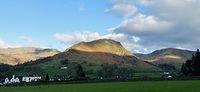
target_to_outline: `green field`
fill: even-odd
[[[183,81],[149,81],[131,82],[121,82],[103,83],[95,83],[77,84],[66,84],[48,85],[30,86],[9,87],[0,87],[0,92],[199,92],[200,90],[200,80],[187,80]]]

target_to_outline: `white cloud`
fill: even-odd
[[[138,3],[139,4],[143,6],[147,6],[151,4],[150,0],[136,0]]]
[[[19,38],[23,40],[31,43],[34,42],[33,39],[30,38],[25,36],[20,36]]]
[[[0,48],[11,48],[16,47],[18,46],[4,41],[0,39]]]
[[[88,42],[91,41],[99,39],[108,38],[106,39],[111,39],[121,42],[121,43],[124,47],[130,51],[134,51],[133,49],[137,48],[138,50],[141,46],[136,43],[140,40],[140,39],[136,37],[131,36],[124,34],[120,34],[122,33],[117,34],[113,33],[114,34],[101,35],[97,32],[90,32],[86,31],[88,32],[78,33],[77,32],[73,34],[60,34],[58,33],[54,35],[54,38],[61,42],[64,45],[61,48],[64,50],[68,48],[68,47],[78,43],[82,41]]]
[[[122,21],[118,26],[110,28],[108,28],[109,31],[114,33],[119,34],[119,33],[128,35],[131,37],[136,37],[140,39],[137,43],[138,47],[135,48],[138,49],[138,52],[142,51],[146,52],[161,48],[169,47],[180,48],[195,49],[200,47],[200,37],[199,39],[200,30],[199,32],[200,26],[200,0],[111,0],[112,8],[113,6],[123,4],[124,6],[127,5],[131,5],[136,8],[137,12],[136,12],[128,18]],[[126,10],[122,10],[117,14],[120,15],[125,15],[127,11]],[[145,8],[145,11],[141,12],[140,11],[140,10]],[[134,49],[131,50],[134,51]],[[118,13],[113,13],[116,14]]]
[[[137,12],[137,8],[131,4],[117,4],[111,7],[113,8],[110,9],[106,9],[105,12],[110,12],[119,13],[120,15],[121,16],[126,18],[131,16]]]
[[[147,34],[156,33],[163,33],[163,31],[166,31],[170,29],[172,25],[172,23],[165,21],[160,20],[156,18],[153,16],[146,16],[142,14],[138,14],[138,15],[130,19],[128,19],[124,21],[119,26],[115,28],[111,28],[113,31],[122,33],[124,32],[132,35],[135,36]]]
[[[0,40],[0,48],[5,48],[9,46],[4,42],[5,41]]]
[[[95,32],[87,32],[89,31],[81,33],[75,32],[75,33],[71,35],[72,34],[62,34],[58,33],[54,35],[54,38],[62,42],[62,43],[69,44],[74,44],[78,43],[82,41],[89,41],[97,39],[101,38],[100,37],[99,33]]]

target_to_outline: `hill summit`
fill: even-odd
[[[94,60],[99,61],[113,63],[125,65],[130,66],[147,67],[152,67],[152,66],[144,62],[138,58],[130,52],[123,47],[120,43],[120,42],[115,41],[110,39],[98,39],[100,40],[96,40],[89,42],[81,42],[77,44],[74,45],[66,50],[62,53],[55,55],[54,59],[67,59],[82,58],[90,60]]]
[[[71,49],[75,50],[89,52],[100,52],[114,54],[121,56],[134,56],[134,55],[123,47],[120,42],[115,41],[110,39],[99,39],[101,40],[97,40],[90,42],[81,42],[77,44],[76,44],[65,51],[73,50]]]

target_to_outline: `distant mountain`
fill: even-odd
[[[144,62],[138,58],[130,52],[123,47],[119,42],[109,39],[101,39],[97,40],[89,42],[81,42],[69,48],[62,53],[58,54],[53,57],[53,59],[57,60],[60,59],[67,59],[82,58],[90,60],[95,60],[100,61],[113,63],[125,65],[130,66],[147,67],[153,67],[149,64]]]
[[[23,63],[25,62],[33,60],[31,61],[33,61],[37,59],[46,57],[51,56],[52,56],[59,53],[60,52],[54,49],[47,49],[32,47],[21,47],[19,48],[12,48],[0,49],[0,63],[8,64],[11,65],[15,65],[19,63]]]
[[[149,54],[134,54],[141,59],[146,61],[155,63],[159,64],[168,63],[182,63],[186,61],[186,60],[191,58],[192,54],[196,53],[193,51],[185,50],[170,48],[165,49],[157,50]]]

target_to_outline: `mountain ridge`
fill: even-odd
[[[0,49],[0,63],[2,63],[12,65],[21,64],[28,61],[33,61],[37,59],[46,57],[51,56],[52,56],[59,53],[59,51],[55,49],[37,48],[39,47],[21,47],[17,48],[6,48]]]
[[[147,54],[134,54],[141,59],[149,62],[158,63],[158,64],[161,63],[182,63],[186,61],[186,60],[191,58],[192,54],[194,54],[194,51],[185,50],[172,48],[164,48],[166,49],[155,50],[154,52]]]

